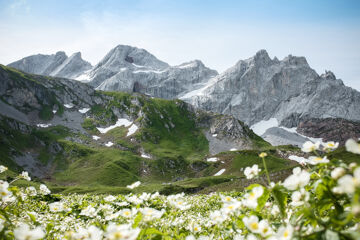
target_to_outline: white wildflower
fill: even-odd
[[[2,200],[3,201],[7,200],[12,197],[12,192],[8,190],[9,184],[7,181],[0,180],[0,196]]]
[[[329,142],[324,143],[322,144],[324,148],[324,150],[333,150],[337,148],[338,148],[339,144],[338,142],[329,141]]]
[[[107,202],[112,202],[116,200],[116,196],[115,198],[113,195],[109,195],[103,199]]]
[[[276,235],[276,239],[279,240],[288,240],[292,239],[293,232],[294,230],[292,226],[291,225],[287,225],[286,227],[283,226],[279,228]]]
[[[18,227],[14,229],[14,236],[16,240],[35,240],[44,238],[45,234],[43,230],[39,227],[35,227],[37,228],[31,230],[28,224],[23,223],[18,226]]]
[[[227,216],[227,215],[222,213],[221,211],[217,210],[211,212],[210,213],[209,217],[212,224],[220,224],[225,221],[226,221],[228,217]]]
[[[251,192],[244,195],[244,197],[243,204],[248,207],[251,208],[256,208],[258,205],[257,201],[259,197],[261,197],[262,196],[264,191],[263,188],[264,187],[259,186],[258,187],[254,187]]]
[[[341,177],[345,174],[345,169],[341,167],[339,167],[335,168],[335,169],[331,171],[331,177],[336,180],[337,179]]]
[[[22,178],[28,181],[31,181],[31,179],[29,175],[28,176],[28,172],[24,171],[23,171],[20,176]]]
[[[97,227],[92,225],[88,228],[86,228],[80,227],[77,231],[77,232],[72,235],[72,239],[90,240],[98,240],[102,239],[103,235],[103,231],[98,228]]]
[[[164,214],[165,210],[163,208],[161,211],[151,208],[146,207],[146,208],[141,209],[139,210],[143,215],[144,222],[145,221],[152,221],[154,219],[162,218],[160,217]]]
[[[8,168],[2,165],[0,165],[0,173],[2,173],[6,171],[7,169],[8,171]]]
[[[49,204],[49,208],[51,212],[61,212],[65,210],[64,207],[63,203],[61,202],[54,202]]]
[[[285,188],[289,189],[290,190],[295,190],[301,187],[304,187],[309,183],[310,179],[310,175],[307,171],[303,170],[302,171],[300,167],[297,167],[293,169],[293,174],[286,178],[283,184]]]
[[[81,215],[89,217],[95,217],[97,214],[97,210],[93,207],[90,205],[88,206],[80,212],[80,216]]]
[[[306,141],[303,145],[302,147],[302,151],[305,152],[312,152],[318,150],[320,146],[320,142],[318,142],[314,143],[310,141]]]
[[[183,211],[188,209],[191,208],[191,205],[186,202],[182,197],[175,199],[171,199],[169,202],[170,205]]]
[[[37,194],[37,192],[35,188],[36,187],[30,186],[25,189],[25,193],[29,195],[30,196],[36,196]]]
[[[259,232],[262,237],[267,237],[273,234],[273,231],[269,224],[266,220],[261,220],[258,225],[259,225]]]
[[[334,188],[333,187],[333,192],[336,193],[342,193],[353,194],[356,188],[359,187],[360,187],[360,167],[357,167],[354,171],[354,176],[352,176],[348,174],[338,179],[338,186]]]
[[[258,175],[261,169],[259,169],[257,164],[255,164],[251,167],[246,167],[244,171],[244,175],[245,175],[247,179],[251,179]]]
[[[49,195],[51,192],[47,187],[45,184],[41,184],[39,188],[40,189],[39,192],[40,194],[45,195]]]
[[[259,233],[260,231],[259,224],[259,220],[257,216],[253,215],[249,216],[251,217],[244,217],[242,220],[244,224],[251,232],[255,233]]]
[[[119,211],[119,215],[120,215],[125,218],[130,218],[134,217],[137,213],[137,210],[134,208],[130,209],[127,208],[123,209]]]
[[[141,229],[137,228],[134,229],[130,227],[132,226],[126,224],[118,225],[112,223],[107,227],[105,237],[106,235],[106,239],[111,240],[135,240],[139,234]]]
[[[352,139],[348,139],[345,144],[346,149],[349,153],[350,152],[357,154],[360,154],[360,144],[356,141]]]
[[[326,156],[324,157],[310,156],[307,162],[310,164],[315,165],[322,163],[329,163],[329,158],[328,160]]]
[[[292,200],[291,205],[297,207],[302,205],[309,200],[310,196],[311,195],[307,192],[306,192],[304,188],[301,188],[300,191],[296,191],[292,193],[291,198]]]

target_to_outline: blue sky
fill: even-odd
[[[86,1],[74,0],[70,1],[40,0],[0,0],[0,63],[7,64],[30,54],[43,53],[50,54],[63,49],[68,55],[81,50],[84,59],[95,64],[112,48],[119,44],[126,44],[144,48],[162,60],[174,65],[194,59],[200,59],[208,66],[220,72],[233,65],[239,60],[250,57],[260,49],[266,49],[272,58],[276,56],[281,59],[289,54],[306,57],[310,65],[319,73],[331,70],[349,86],[360,90],[360,1],[342,0],[251,0],[246,1],[226,0],[191,0],[132,0],[124,1],[120,0]]]

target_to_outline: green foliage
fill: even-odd
[[[53,117],[52,107],[48,105],[44,105],[40,111],[39,113],[39,117],[43,120],[48,121],[46,120],[51,120]]]
[[[191,112],[189,112],[185,104],[180,101],[176,100],[171,101],[159,99],[144,100],[143,109],[147,117],[146,125],[141,132],[141,137],[144,141],[142,144],[146,151],[159,158],[166,158],[175,159],[182,157],[188,161],[192,161],[202,159],[208,152],[208,143],[206,138],[201,131],[201,130],[196,127],[194,117]]]

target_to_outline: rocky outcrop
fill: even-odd
[[[75,53],[69,57],[64,52],[60,51],[55,54],[50,55],[46,55],[40,54],[29,56],[15,62],[9,64],[8,66],[18,69],[25,72],[34,74],[50,76],[69,78],[76,78],[84,72],[92,68],[91,64],[85,61],[81,57],[81,52]]]
[[[138,92],[161,98],[170,99],[176,98],[185,93],[194,89],[196,86],[205,82],[210,78],[218,74],[217,72],[206,67],[201,61],[197,60],[176,66],[171,66],[159,60],[154,56],[143,49],[123,45],[119,45],[113,49],[87,74],[88,78],[89,84],[100,90],[134,92]],[[83,76],[81,78],[87,78]]]
[[[320,76],[310,67],[304,57],[289,56],[280,61],[276,58],[271,59],[265,50],[260,50],[254,57],[237,62],[234,66],[223,73],[211,79],[202,88],[184,95],[180,98],[203,109],[232,115],[250,125],[260,121],[275,118],[285,127],[296,127],[300,121],[311,118],[343,118],[355,121],[360,121],[360,93],[355,90],[345,86],[341,80],[335,78],[334,73],[328,72]]]
[[[14,69],[0,65],[0,95],[3,107],[1,109],[1,114],[18,120],[27,123],[39,123],[42,113],[53,116],[53,111],[57,111],[64,108],[65,103],[74,105],[74,109],[78,109],[90,106],[101,100],[95,93],[94,89],[89,85],[73,80],[59,78],[49,79],[48,77],[19,73],[15,72]]]
[[[311,137],[317,138],[321,138],[325,141],[333,141],[338,142],[342,145],[344,145],[347,139],[351,138],[356,139],[360,138],[360,123],[337,118],[328,118],[324,119],[310,119],[300,122],[297,128],[297,131],[302,134]]]
[[[223,115],[199,110],[192,109],[196,112],[197,118],[196,122],[199,127],[203,130],[206,137],[209,143],[209,150],[210,154],[214,155],[220,152],[239,150],[250,149],[256,148],[255,138],[256,138],[255,134],[242,122],[232,116],[227,115]]]

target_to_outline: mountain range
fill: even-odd
[[[297,57],[290,55],[281,60],[276,58],[271,59],[265,50],[260,50],[251,58],[239,61],[232,67],[220,74],[216,71],[206,67],[199,59],[175,66],[171,66],[160,60],[144,49],[123,45],[118,45],[107,54],[99,63],[92,67],[89,63],[81,59],[81,53],[75,53],[71,57],[67,57],[64,52],[59,52],[54,55],[33,55],[7,65],[23,71],[36,74],[69,78],[85,82],[98,90],[108,91],[137,92],[151,96],[167,99],[181,99],[200,109],[231,115],[244,122],[255,130],[267,127],[264,131],[257,132],[274,145],[278,145],[286,143],[300,145],[307,140],[307,136],[288,129],[296,128],[306,121],[312,121],[320,124],[322,119],[343,119],[355,124],[360,120],[360,92],[346,86],[329,71],[319,75],[309,65],[304,57]],[[347,128],[342,130],[346,132],[346,136],[355,136],[360,137],[360,133],[354,133]],[[329,140],[342,141],[334,134]],[[268,128],[273,129],[263,135]],[[269,127],[269,121],[273,124]]]

